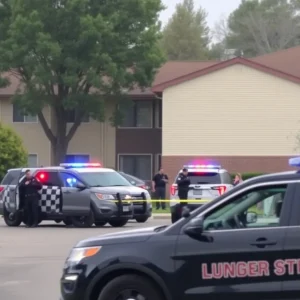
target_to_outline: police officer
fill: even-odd
[[[23,194],[24,200],[24,212],[26,220],[26,227],[37,227],[39,219],[39,197],[38,190],[42,189],[42,184],[35,178],[32,176],[30,170],[26,170],[24,179],[22,180],[20,186],[22,196]]]
[[[188,194],[190,182],[190,180],[188,176],[188,171],[186,168],[182,168],[182,173],[180,173],[176,181],[178,189],[178,196],[180,200],[187,200],[188,198]],[[183,202],[182,204],[184,204]]]

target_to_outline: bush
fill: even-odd
[[[258,176],[264,175],[266,173],[241,173],[243,180],[245,180]],[[236,174],[236,173],[232,174],[231,175],[232,179],[234,179],[234,178]]]
[[[23,145],[22,139],[17,135],[14,130],[0,123],[0,180],[4,177],[8,169],[12,168],[25,167],[27,163],[28,154]]]

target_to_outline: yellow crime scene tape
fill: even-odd
[[[154,199],[148,200],[141,199],[139,200],[124,200],[123,198],[122,203],[126,203],[143,202],[163,202],[170,203],[168,202],[185,203],[207,203],[211,201],[212,200],[200,199],[202,200],[197,199],[193,200],[194,199],[182,200],[177,199],[171,200],[152,200]],[[114,200],[114,202],[119,202],[118,200]]]

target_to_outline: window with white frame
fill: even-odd
[[[120,127],[127,128],[150,128],[152,127],[153,105],[153,101],[152,101],[136,100],[138,101],[134,101],[134,103],[130,105],[123,111],[124,117],[123,121]]]
[[[38,122],[38,120],[37,115],[33,115],[25,114],[24,113],[23,109],[22,109],[15,104],[13,104],[13,122],[18,123],[16,122],[25,123],[34,123]]]
[[[157,170],[158,170],[162,167],[162,163],[161,154],[158,154],[157,157]]]
[[[137,154],[126,155],[128,154],[124,155],[119,155],[119,170],[136,177],[145,180],[151,180],[152,176],[152,155],[148,154],[147,155]]]
[[[30,154],[29,153],[28,158],[27,166],[31,168],[34,168],[38,166],[38,155],[36,154]]]

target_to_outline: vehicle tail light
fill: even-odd
[[[177,184],[172,184],[170,188],[170,193],[173,197],[174,196],[177,190]]]
[[[0,186],[0,193],[4,191],[3,190],[6,188],[4,186]]]
[[[223,195],[226,191],[227,187],[225,186],[219,186],[215,187],[212,187],[213,190],[217,190],[219,193],[219,195]]]
[[[147,190],[149,189],[149,187],[145,185],[141,185],[140,188]]]

